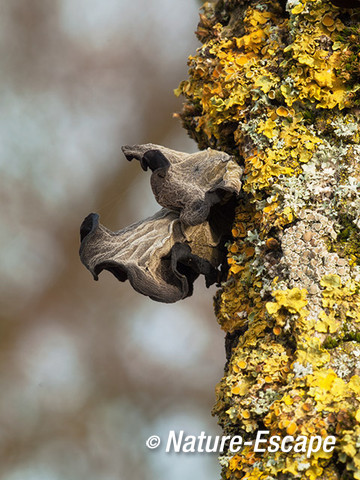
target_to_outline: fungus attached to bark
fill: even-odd
[[[157,301],[171,303],[192,295],[194,281],[202,273],[205,277],[207,287],[220,280],[221,271],[219,267],[225,259],[224,243],[230,230],[234,211],[234,195],[240,192],[242,170],[229,155],[209,149],[195,154],[189,154],[178,152],[153,144],[122,148],[128,159],[137,158],[144,170],[151,169],[153,173],[151,180],[153,191],[158,202],[167,208],[163,208],[153,216],[114,233],[99,223],[99,216],[93,213],[87,216],[81,225],[80,234],[81,238],[80,259],[97,280],[100,273],[104,269],[109,271],[122,282],[128,279],[135,290]]]
[[[203,222],[208,218],[211,207],[218,203],[226,202],[232,194],[240,193],[242,169],[226,152],[209,149],[191,154],[176,151],[157,145],[149,143],[149,144],[121,147],[128,160],[137,159],[145,171],[149,168],[152,172],[151,181],[152,190],[158,203],[163,207],[180,212],[180,218],[183,223],[189,225],[195,225]]]
[[[212,229],[207,221],[197,226],[184,227],[179,220],[178,213],[162,209],[153,216],[145,220],[129,226],[115,233],[100,224],[98,215],[93,213],[87,216],[81,225],[81,238],[80,257],[85,266],[90,270],[96,281],[102,270],[108,270],[121,281],[129,280],[135,290],[157,301],[171,303],[192,295],[194,280],[201,274],[205,275],[207,287],[216,282],[219,273],[217,269],[221,260],[219,250],[220,237]]]

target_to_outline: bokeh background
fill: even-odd
[[[114,231],[154,213],[158,208],[150,192],[149,177],[136,162],[128,163],[121,153],[121,145],[151,142],[192,153],[197,148],[172,114],[182,108],[172,91],[187,74],[187,58],[198,46],[194,33],[198,19],[199,2],[192,0],[1,0],[0,7],[0,199],[1,320],[0,325],[0,479],[5,480],[148,480],[219,479],[219,469],[216,455],[165,454],[163,449],[149,451],[144,444],[151,433],[166,437],[170,429],[185,430],[187,434],[219,434],[215,419],[209,414],[214,400],[214,387],[222,375],[224,360],[223,335],[212,312],[213,289],[206,290],[201,279],[196,282],[194,296],[175,305],[160,305],[132,291],[129,283],[121,284],[106,271],[96,283],[78,260],[79,228],[82,219],[93,210],[101,215],[101,222]]]

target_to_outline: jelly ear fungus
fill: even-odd
[[[204,275],[207,287],[221,280],[221,268],[226,258],[225,242],[230,235],[231,226],[234,216],[235,198],[240,192],[242,170],[229,155],[211,149],[193,154],[178,152],[157,145],[147,144],[130,147],[123,147],[124,154],[130,160],[134,158],[139,161],[143,169],[152,171],[151,184],[156,199],[163,208],[154,215],[142,221],[135,223],[116,232],[111,231],[99,223],[99,216],[93,212],[85,218],[80,229],[81,242],[80,251],[80,259],[96,280],[101,271],[108,270],[120,281],[129,281],[134,289],[156,301],[167,303],[171,303],[192,295],[194,282],[199,275]]]

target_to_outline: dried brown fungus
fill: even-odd
[[[80,259],[96,280],[103,269],[108,270],[119,280],[123,282],[128,279],[135,290],[157,301],[171,303],[192,295],[194,281],[202,273],[205,277],[207,287],[219,280],[219,267],[225,258],[224,241],[232,222],[231,205],[229,198],[239,193],[241,185],[240,181],[242,170],[227,154],[209,149],[195,154],[189,154],[178,152],[154,144],[148,144],[122,148],[129,161],[133,158],[139,160],[144,170],[150,168],[153,172],[151,182],[156,199],[164,208],[151,217],[127,227],[115,233],[100,224],[98,215],[94,213],[88,215],[82,223],[80,232],[81,238]]]
[[[125,146],[121,148],[128,160],[137,159],[145,171],[149,168],[152,172],[151,181],[152,190],[158,203],[163,207],[180,212],[180,218],[183,223],[189,225],[196,225],[206,220],[213,205],[225,201],[231,194],[240,192],[241,184],[241,169],[229,155],[223,152],[209,149],[191,154],[179,152],[154,144],[143,144],[145,145]]]

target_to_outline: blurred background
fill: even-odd
[[[206,290],[201,277],[196,283],[194,296],[175,305],[161,305],[134,292],[128,283],[120,283],[106,271],[96,283],[78,259],[79,227],[84,217],[92,211],[99,213],[103,224],[114,231],[154,213],[159,208],[152,197],[148,173],[142,172],[137,163],[124,160],[120,145],[151,142],[190,152],[198,150],[172,114],[181,109],[181,99],[176,99],[172,92],[187,75],[187,58],[198,47],[194,32],[197,24],[199,3],[195,0],[20,0],[2,0],[0,4],[0,79],[1,97],[0,120],[0,219],[1,306],[0,339],[0,479],[5,480],[148,480],[219,479],[217,456],[208,454],[181,455],[165,454],[163,449],[149,451],[144,444],[149,435],[158,434],[165,440],[170,428],[198,436],[202,430],[211,435],[220,432],[210,412],[214,399],[214,387],[222,375],[224,360],[223,337],[212,310],[213,289]]]

